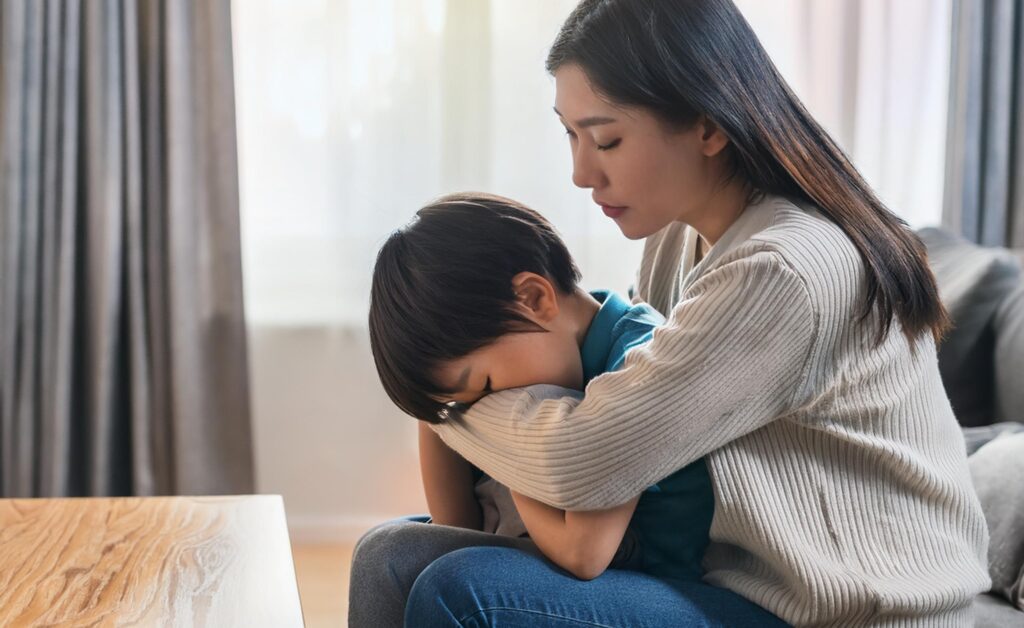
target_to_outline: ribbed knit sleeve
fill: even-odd
[[[746,254],[711,269],[688,288],[665,326],[657,329],[651,342],[628,353],[622,370],[605,374],[590,382],[584,396],[548,385],[491,394],[475,404],[464,416],[436,428],[444,441],[504,485],[557,507],[578,510],[612,507],[629,500],[660,479],[717,448],[784,415],[797,402],[805,378],[809,349],[816,332],[816,320],[804,283],[778,253],[749,245]]]

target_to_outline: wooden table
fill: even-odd
[[[281,496],[275,495],[252,496],[46,499],[0,499],[0,626],[267,626],[280,627],[303,626],[303,620]]]

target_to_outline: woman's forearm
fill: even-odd
[[[474,480],[472,466],[456,452],[452,450],[423,422],[419,422],[419,446],[421,475],[429,511],[434,523],[478,530],[482,528],[482,513],[474,492]]]
[[[646,345],[631,350],[621,369],[601,375],[589,383],[584,394],[547,385],[495,392],[475,402],[459,419],[436,426],[444,441],[502,485],[568,510],[593,510],[619,504],[677,470],[796,409],[807,382],[807,364],[819,323],[804,283],[779,253],[762,251],[752,244],[747,255],[708,271],[695,281],[672,311],[671,318]],[[758,312],[757,317],[723,316],[721,312]],[[681,406],[679,399],[694,399],[700,402]]]
[[[584,581],[596,578],[607,569],[620,545],[639,498],[635,498],[620,506],[610,509],[598,511],[567,512],[553,507],[513,491],[512,496],[518,511],[533,541],[550,560]]]

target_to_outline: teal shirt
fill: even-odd
[[[627,557],[618,559],[615,566],[639,570],[658,577],[694,580],[702,576],[701,562],[709,540],[709,531],[714,509],[714,501],[710,479],[704,459],[699,459],[645,490],[639,501],[624,542],[627,547]],[[610,291],[593,291],[592,295],[603,304],[590,325],[581,350],[585,385],[598,375],[621,368],[628,350],[651,340],[655,328],[664,323],[664,318],[647,304],[631,305],[620,296]]]

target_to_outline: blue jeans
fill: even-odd
[[[611,569],[592,581],[580,581],[544,558],[527,539],[509,539],[475,531],[425,524],[427,518],[407,518],[390,521],[369,532],[358,542],[353,558],[350,594],[350,627],[400,625],[403,613],[405,627],[458,627],[503,626],[559,627],[774,626],[788,625],[769,612],[733,592],[699,582],[662,579],[634,571]]]

